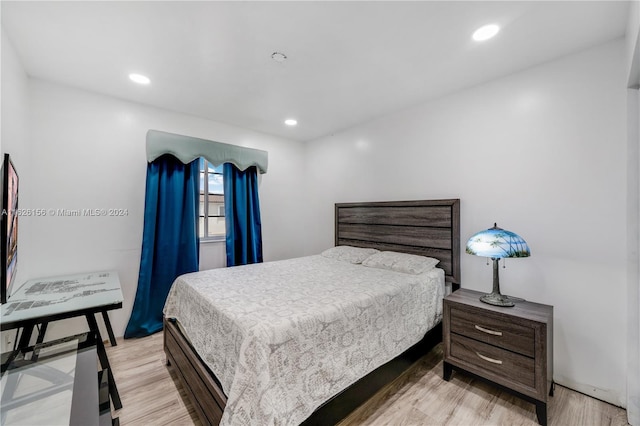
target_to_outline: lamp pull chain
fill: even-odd
[[[506,258],[501,259],[503,260],[503,269],[506,269]]]

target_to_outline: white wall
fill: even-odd
[[[628,74],[629,87],[638,88],[640,83],[640,59],[638,56],[638,51],[640,43],[640,0],[630,1],[628,19],[625,37],[626,42],[625,47],[626,67]]]
[[[636,426],[640,425],[640,257],[640,141],[640,93],[638,89],[640,85],[640,1],[633,1],[630,6],[626,36],[626,44],[625,55],[628,73],[628,110],[627,114],[628,120],[628,186],[627,190],[628,206],[627,228],[628,274],[628,351],[627,416],[629,424]]]
[[[525,237],[532,251],[532,258],[508,260],[506,269],[500,269],[502,292],[554,306],[555,381],[620,406],[625,405],[626,337],[626,103],[624,63],[624,42],[620,40],[412,108],[306,144],[309,191],[312,196],[307,214],[309,218],[307,253],[315,253],[333,245],[333,204],[337,202],[461,198],[461,237],[463,245],[472,234],[496,223]],[[485,266],[485,259],[462,254],[462,287],[490,292],[492,268]]]
[[[627,231],[627,245],[628,259],[627,276],[628,288],[627,293],[628,315],[628,357],[627,411],[629,424],[635,426],[640,425],[640,265],[639,260],[640,244],[640,93],[637,89],[628,89],[627,107],[628,111],[628,125],[627,138],[628,142],[627,159],[628,184],[627,193],[628,202]]]
[[[31,142],[29,158],[18,166],[35,175],[36,185],[21,187],[21,194],[32,193],[31,203],[24,203],[23,207],[48,209],[128,209],[128,215],[121,217],[65,217],[49,215],[33,219],[21,228],[30,228],[33,237],[31,243],[21,245],[20,269],[28,271],[29,278],[113,268],[119,272],[125,298],[123,309],[110,313],[116,335],[122,335],[130,314],[137,284],[141,246],[146,168],[145,135],[149,128],[267,150],[269,154],[269,172],[261,177],[260,190],[265,260],[272,260],[298,256],[302,253],[300,201],[302,192],[302,181],[293,177],[302,175],[304,148],[298,143],[206,120],[157,109],[37,80],[30,80],[29,91]],[[203,246],[203,265],[210,267],[224,266],[223,247],[219,243]],[[53,323],[50,336],[85,329],[84,321],[66,322]]]
[[[0,104],[0,150],[2,154],[9,153],[16,167],[20,181],[20,186],[29,186],[33,184],[32,176],[27,172],[29,159],[28,88],[28,78],[17,56],[13,46],[3,30],[1,30],[1,64],[0,93],[2,93],[2,100]],[[20,222],[18,245],[20,249],[27,244],[31,230],[21,225],[30,219],[26,218]],[[14,286],[18,285],[28,272],[19,262]],[[0,351],[4,352],[8,349],[5,345],[5,336],[11,336],[12,341],[15,333],[12,331],[2,332],[3,337],[0,343]],[[24,194],[20,191],[19,208],[29,203],[30,194]],[[23,253],[19,250],[19,259]]]
[[[0,143],[2,154],[9,153],[19,175],[20,185],[30,186],[33,182],[29,173],[27,173],[29,159],[28,86],[28,77],[23,68],[10,41],[2,29],[1,59],[2,63],[1,85],[2,101],[0,105],[0,124],[1,132]],[[29,194],[20,194],[19,206],[23,206],[29,200]],[[26,229],[24,233],[20,229],[19,243],[26,240],[30,230]],[[20,280],[26,272],[19,267],[16,280]]]

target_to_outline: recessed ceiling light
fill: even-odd
[[[130,73],[129,76],[130,80],[139,84],[147,85],[150,84],[150,79],[147,77],[143,75],[134,73]]]
[[[284,62],[287,58],[287,57],[284,53],[278,52],[273,52],[271,56],[272,59],[277,62],[280,63]]]
[[[298,123],[296,119],[287,119],[283,122],[287,125],[290,126],[296,126]]]
[[[489,39],[495,36],[499,32],[500,28],[498,25],[495,24],[486,25],[481,27],[474,32],[472,38],[476,41],[484,41]]]

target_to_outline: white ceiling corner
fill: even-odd
[[[606,1],[457,1],[253,2],[197,1],[24,2],[2,1],[2,25],[30,76],[296,140],[308,141],[459,89],[476,85],[625,35],[629,3]],[[471,41],[471,32],[486,23],[498,23],[503,28],[495,39],[479,44]],[[143,88],[132,84],[127,77],[132,71],[150,76],[152,84]],[[289,58],[280,64],[271,59],[272,52],[282,52]],[[284,126],[284,118],[297,117],[299,126]]]

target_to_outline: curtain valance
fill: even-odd
[[[267,173],[268,155],[266,151],[222,143],[193,137],[153,130],[148,130],[146,140],[147,161],[152,162],[157,158],[165,154],[171,154],[186,165],[198,157],[203,157],[215,166],[225,163],[233,163],[238,169],[243,171],[252,166],[256,166],[261,174]]]

